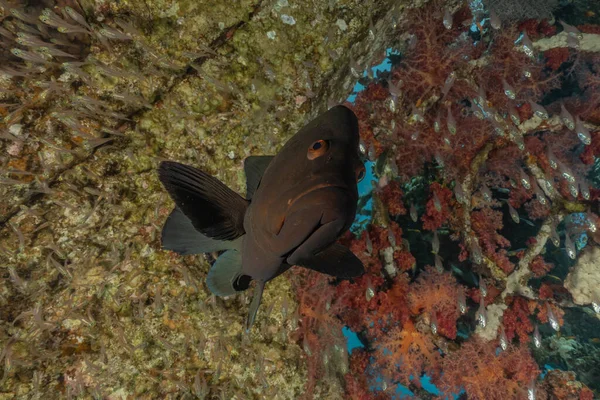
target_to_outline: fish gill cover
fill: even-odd
[[[581,1],[556,9],[554,21],[506,20],[474,4],[435,1],[409,9],[410,2],[212,2],[162,0],[154,2],[47,1],[30,3],[2,0],[1,4],[0,152],[0,396],[8,398],[300,398],[391,398],[402,385],[421,398],[431,397],[424,382],[433,383],[441,395],[481,399],[529,398],[590,399],[598,396],[600,286],[598,220],[600,131],[599,6]],[[222,300],[209,296],[204,281],[209,263],[201,256],[180,257],[160,249],[159,231],[172,207],[154,173],[161,159],[174,159],[197,165],[242,192],[241,160],[251,154],[271,154],[328,101],[336,103],[358,78],[365,87],[352,106],[359,119],[364,152],[373,161],[376,183],[361,226],[342,240],[363,261],[368,273],[350,282],[296,269],[265,293],[265,308],[250,336],[242,336],[247,296]],[[364,346],[347,355],[343,326],[357,333]],[[388,74],[363,69],[389,55],[393,66]]]

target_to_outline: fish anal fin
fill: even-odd
[[[252,301],[249,308],[249,311],[246,323],[246,332],[249,332],[251,328],[255,321],[258,309],[261,303],[263,293],[265,285],[265,281],[256,281],[256,285],[254,289],[254,293]]]
[[[244,161],[244,170],[246,175],[247,183],[246,199],[251,199],[259,185],[261,179],[266,169],[273,158],[273,156],[248,156]]]
[[[190,220],[196,230],[211,238],[221,240],[233,240],[241,236],[245,233],[243,226],[244,215],[248,206],[248,202],[217,179],[196,168],[175,162],[167,161],[161,163],[158,170],[159,178],[178,207]]]
[[[349,249],[342,245],[335,243],[311,257],[306,257],[301,259],[296,262],[297,265],[339,278],[346,279],[361,276],[365,271],[363,264]]]

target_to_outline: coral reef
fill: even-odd
[[[305,2],[271,1],[203,2],[175,0],[113,2],[64,0],[33,2],[2,0],[0,4],[0,339],[0,397],[5,398],[326,398],[390,399],[396,387],[405,386],[422,399],[434,396],[422,381],[427,377],[445,397],[464,391],[466,398],[592,398],[599,393],[597,338],[600,301],[590,284],[596,280],[600,189],[600,22],[593,12],[574,5],[580,16],[558,21],[515,21],[454,1]],[[160,159],[173,159],[199,166],[241,192],[244,185],[240,164],[249,154],[271,154],[309,118],[327,105],[343,100],[357,79],[366,86],[351,105],[359,119],[363,151],[375,167],[371,221],[341,239],[364,263],[367,273],[347,282],[298,268],[269,287],[254,331],[245,336],[242,330],[247,294],[225,299],[210,297],[203,283],[212,255],[180,257],[160,250],[160,228],[172,208],[154,173]],[[342,327],[355,331],[365,347],[347,355]],[[374,73],[368,65],[380,62],[391,42],[391,71]],[[544,371],[546,363],[571,371]]]
[[[600,130],[597,63],[600,43],[595,17],[589,26],[534,20],[512,22],[502,15],[489,18],[488,12],[460,5],[451,9],[435,0],[423,8],[414,10],[400,27],[390,71],[362,81],[365,88],[351,105],[358,115],[365,156],[375,163],[372,221],[363,229],[342,239],[365,264],[367,275],[350,281],[328,282],[337,292],[326,308],[360,336],[365,348],[351,357],[345,390],[349,398],[392,398],[397,386],[407,387],[420,398],[432,397],[422,380],[427,377],[445,397],[463,392],[468,399],[537,398],[592,398],[600,389],[593,360],[600,365],[595,347],[597,339],[587,335],[600,327],[600,304],[596,293],[599,183],[598,175]],[[558,364],[554,341],[565,340],[557,332],[572,336],[571,353],[561,350],[565,360]],[[575,329],[582,309],[589,314],[586,331]],[[300,287],[301,296],[315,297],[324,290]],[[554,6],[546,2],[533,17],[547,16]],[[545,361],[571,372],[545,371]],[[364,392],[364,385],[376,386],[379,390]],[[589,357],[582,356],[587,345]]]

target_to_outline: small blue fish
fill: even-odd
[[[162,227],[162,246],[183,255],[226,250],[215,262],[207,276],[207,285],[212,293],[219,296],[229,296],[249,288],[251,280],[257,281],[246,325],[249,330],[255,319],[266,283],[296,265],[341,278],[355,277],[364,274],[364,265],[349,249],[334,242],[352,225],[358,201],[357,181],[363,178],[365,168],[359,157],[358,120],[351,110],[343,106],[336,106],[317,117],[292,137],[276,156],[254,156],[246,158],[244,166],[247,178],[247,198],[241,197],[215,178],[196,168],[170,161],[162,162],[158,171],[160,179],[177,206]]]

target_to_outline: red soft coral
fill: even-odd
[[[547,274],[554,266],[554,265],[550,263],[546,263],[542,255],[538,255],[531,261],[530,266],[530,270],[535,274],[533,275],[539,278]]]
[[[442,186],[437,182],[433,182],[430,186],[430,194],[429,199],[426,205],[426,211],[422,217],[423,224],[423,228],[429,230],[435,230],[441,227],[448,219],[450,215],[451,206],[451,202],[453,202],[453,195],[451,190]]]
[[[378,194],[381,200],[386,206],[390,215],[395,216],[401,215],[405,215],[407,211],[402,201],[403,194],[402,190],[398,181],[395,180],[388,183]]]
[[[481,339],[471,338],[456,351],[450,353],[443,359],[442,366],[443,372],[438,386],[446,395],[457,394],[462,388],[466,391],[469,399],[478,400],[527,399],[527,387],[539,374],[538,366],[525,346],[509,346],[507,350],[501,352],[497,355],[495,343],[482,341]]]
[[[504,237],[498,233],[502,229],[503,225],[502,219],[503,215],[501,211],[494,210],[488,207],[486,207],[478,211],[474,211],[471,215],[471,223],[473,230],[477,235],[483,253],[496,263],[504,272],[508,274],[514,269],[514,265],[508,258],[507,253],[504,248],[510,247],[510,242]]]
[[[534,328],[533,324],[529,318],[531,311],[528,300],[522,297],[514,297],[507,300],[509,307],[504,313],[503,318],[503,325],[508,341],[512,341],[517,335],[521,343],[527,343],[529,340],[529,335],[533,332]]]

